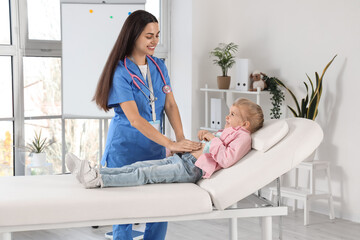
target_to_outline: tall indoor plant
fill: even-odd
[[[230,44],[220,43],[214,50],[210,52],[210,56],[213,56],[217,58],[213,60],[213,63],[221,67],[222,72],[222,76],[218,76],[217,78],[218,86],[219,89],[228,89],[230,85],[231,77],[226,74],[228,74],[228,70],[232,67],[235,62],[234,55],[237,51],[239,46],[231,42]]]
[[[332,59],[326,66],[323,71],[320,78],[317,72],[315,72],[315,82],[316,84],[314,88],[313,82],[307,74],[306,75],[311,87],[311,94],[309,97],[309,86],[305,81],[304,83],[306,90],[306,96],[299,101],[297,99],[295,95],[281,80],[275,79],[278,84],[283,87],[289,92],[296,104],[296,110],[289,106],[288,107],[292,113],[296,117],[300,117],[315,120],[318,114],[318,108],[320,100],[322,93],[322,87],[324,74],[336,57],[336,54]]]

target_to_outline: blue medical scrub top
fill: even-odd
[[[140,115],[148,121],[152,121],[152,110],[149,101],[136,86],[124,66],[124,61],[120,60],[114,74],[113,80],[108,100],[108,106],[114,109],[115,115],[110,123],[105,150],[102,158],[101,165],[109,167],[119,167],[131,164],[138,161],[160,159],[164,158],[166,154],[164,147],[154,142],[146,137],[139,131],[131,125],[124,113],[119,104],[123,102],[134,100],[136,102]],[[163,118],[166,94],[162,90],[164,83],[158,70],[154,63],[149,59],[147,59],[152,81],[154,93],[157,99],[155,102],[156,116],[156,120],[160,120],[161,127]],[[139,77],[148,85],[147,79],[145,81],[137,65],[128,59],[126,61],[129,71]],[[167,69],[163,61],[155,57],[153,58],[159,66],[164,76],[166,84],[170,86],[170,81]],[[135,78],[134,78],[144,93],[150,96],[149,90]]]

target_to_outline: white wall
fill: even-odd
[[[191,12],[192,8],[192,4],[191,0],[174,0],[168,2],[172,3],[170,7],[171,11],[171,39],[170,46],[171,44],[170,56],[171,82],[174,95],[178,105],[181,116],[185,137],[191,139],[192,112],[189,110],[191,109],[192,97],[191,92],[193,91],[192,82],[192,28],[192,16]],[[172,139],[176,139],[173,132],[171,134]],[[183,13],[185,9],[186,14]]]
[[[188,15],[190,9],[181,9],[183,19],[192,17],[192,46],[187,46],[180,51],[192,51],[192,85],[186,86],[188,91],[192,88],[191,102],[192,106],[192,113],[190,125],[193,139],[200,126],[204,125],[204,94],[197,90],[207,84],[211,87],[216,87],[216,76],[220,73],[220,69],[212,64],[209,53],[220,42],[234,42],[239,45],[238,57],[250,58],[258,69],[265,72],[270,76],[275,76],[286,82],[289,87],[299,96],[304,93],[303,81],[306,81],[305,72],[313,79],[315,70],[320,74],[325,66],[336,53],[338,56],[326,74],[317,122],[322,126],[325,134],[324,140],[318,151],[319,159],[331,162],[333,192],[335,199],[335,216],[354,221],[360,222],[360,206],[358,202],[360,198],[360,162],[358,154],[360,112],[357,111],[358,93],[360,86],[357,69],[360,65],[360,29],[357,25],[360,21],[360,2],[356,0],[319,0],[315,1],[309,0],[298,1],[292,0],[255,1],[245,0],[197,0],[192,2],[192,15]],[[327,213],[327,203],[320,201],[312,204],[312,210]],[[172,45],[172,56],[173,64],[178,55],[173,52],[182,46],[181,40],[173,40],[180,43]],[[318,182],[316,187],[321,190],[326,190],[325,181],[321,178]],[[184,116],[189,117],[189,108],[182,108],[181,113],[185,122]],[[287,104],[294,106],[291,99],[287,96]],[[187,20],[185,25],[180,31],[189,26]],[[174,34],[179,29],[172,29]],[[174,71],[171,78],[176,78]],[[186,95],[185,100],[190,96]]]

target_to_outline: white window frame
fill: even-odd
[[[155,54],[157,57],[162,58],[169,60],[170,38],[170,5],[169,0],[160,0],[160,15],[158,20],[160,23],[160,31],[161,43],[156,47]],[[167,65],[170,66],[170,64]]]
[[[22,153],[19,151],[19,146],[24,146],[24,110],[23,90],[22,71],[21,73],[22,65],[22,61],[20,45],[20,39],[18,29],[19,29],[18,2],[19,0],[10,0],[9,3],[10,10],[11,44],[9,45],[2,45],[0,48],[0,54],[10,56],[12,57],[12,73],[13,95],[13,118],[11,119],[13,122],[13,139],[14,145],[13,149],[14,161],[13,167],[14,175],[23,175],[25,168],[23,164],[20,164],[23,162],[21,157]],[[23,170],[21,173],[21,168]]]
[[[37,40],[29,39],[28,21],[27,0],[20,0],[19,3],[20,28],[20,41],[21,47],[24,51],[24,55],[29,56],[38,56],[57,57],[61,57],[61,41],[49,40]]]

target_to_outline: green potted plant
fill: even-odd
[[[41,133],[41,129],[39,133],[39,135],[35,130],[35,135],[31,143],[28,143],[26,147],[27,150],[30,151],[31,163],[32,166],[41,166],[45,164],[46,162],[46,153],[43,151],[52,144],[53,144],[53,141],[48,141],[47,138],[42,138]]]
[[[297,99],[295,95],[281,80],[275,79],[278,84],[283,87],[289,92],[296,104],[296,110],[289,106],[288,107],[292,113],[296,117],[300,117],[315,120],[318,114],[318,108],[320,100],[322,93],[322,88],[323,78],[326,71],[331,64],[337,56],[336,54],[332,59],[326,66],[323,71],[320,77],[316,71],[315,74],[315,80],[316,78],[315,84],[316,82],[315,89],[313,82],[307,74],[306,75],[311,87],[311,94],[309,97],[309,86],[305,81],[304,83],[306,90],[306,96],[299,101]]]
[[[322,86],[325,73],[329,67],[336,57],[336,54],[329,63],[325,67],[323,71],[321,76],[315,71],[315,77],[316,83],[315,88],[313,82],[307,74],[306,75],[311,87],[311,94],[309,97],[309,86],[305,81],[304,83],[306,90],[306,96],[299,101],[297,99],[294,93],[287,87],[285,85],[281,80],[275,79],[278,84],[283,87],[289,92],[296,104],[296,110],[289,106],[288,107],[294,116],[297,117],[305,118],[313,120],[317,117],[318,113],[318,108],[322,93]],[[313,161],[316,153],[315,151],[304,161]]]
[[[231,42],[230,44],[220,43],[214,50],[210,52],[210,56],[213,56],[217,58],[213,60],[213,63],[221,67],[222,72],[222,76],[218,76],[217,78],[218,88],[221,89],[228,89],[230,85],[231,77],[226,74],[228,74],[228,70],[232,67],[235,62],[234,55],[237,51],[239,46]]]

